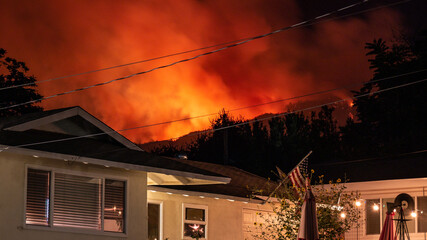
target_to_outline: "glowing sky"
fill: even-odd
[[[376,38],[391,39],[394,32],[402,27],[401,15],[394,9],[385,9],[358,16],[322,23],[307,28],[288,31],[219,53],[147,74],[89,90],[44,101],[41,106],[50,109],[79,105],[115,129],[122,129],[192,116],[218,112],[221,108],[230,109],[290,97],[368,80],[372,74],[369,69],[364,44]],[[221,0],[209,1],[193,0],[95,1],[12,1],[0,0],[0,47],[8,50],[8,55],[24,61],[38,80],[53,78],[150,58],[261,34],[305,20],[307,13],[295,0],[272,1],[268,0]],[[142,71],[201,53],[197,52],[118,69],[39,84],[40,92],[46,96]],[[137,142],[167,139],[205,128],[209,125],[209,118],[203,118],[178,123],[126,132],[125,136]],[[249,118],[268,112],[280,112],[286,109],[284,104],[273,104],[232,113]],[[349,96],[349,92],[338,92],[330,95],[303,100],[317,101]],[[330,6],[330,10],[346,6],[352,2],[342,1]]]

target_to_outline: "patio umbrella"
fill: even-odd
[[[300,226],[298,234],[298,240],[319,240],[317,219],[315,198],[311,190],[309,182],[307,177],[306,184],[307,190],[306,190],[303,204],[301,214],[302,212]]]
[[[395,240],[394,231],[393,216],[396,214],[393,212],[387,212],[386,217],[379,240]]]

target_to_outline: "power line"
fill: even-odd
[[[256,36],[224,47],[207,52],[188,58],[184,59],[168,64],[153,68],[152,69],[136,73],[126,76],[118,78],[92,85],[60,93],[37,99],[0,108],[0,110],[4,110],[20,106],[34,103],[60,96],[69,94],[73,93],[108,84],[114,82],[127,79],[136,76],[148,73],[157,70],[168,67],[196,59],[200,57],[205,56],[225,50],[234,47],[247,43],[254,40],[262,38],[288,30],[295,28],[312,25],[322,22],[329,21],[371,11],[400,4],[411,1],[412,0],[405,0],[398,2],[377,7],[345,15],[327,19],[319,21],[318,19],[324,18],[335,13],[338,13],[342,11],[363,4],[369,0],[363,0],[363,1],[344,7],[316,17],[312,19],[308,20],[286,27],[261,35]]]
[[[0,91],[3,90],[26,86],[33,85],[40,83],[52,81],[59,80],[67,78],[79,76],[92,73],[124,67],[137,64],[166,58],[180,55],[193,52],[207,49],[217,47],[234,43],[251,39],[251,37],[247,37],[249,38],[244,38],[236,40],[225,42],[204,47],[184,51],[157,57],[151,58],[143,60],[122,64],[117,65],[109,67],[93,70],[85,72],[68,75],[60,77],[43,80],[32,83],[27,83],[0,88]],[[316,20],[330,15],[334,12],[329,12],[331,13],[324,14],[317,17],[308,21]],[[349,4],[349,6],[342,8],[336,11],[341,11],[355,6]],[[310,24],[303,24],[294,28],[305,26],[312,25]],[[368,0],[361,2],[367,2]]]
[[[162,59],[180,55],[193,52],[199,51],[211,48],[222,46],[249,39],[250,38],[243,38],[237,40],[221,43],[204,47],[199,48],[175,53],[147,59],[128,63],[98,69],[69,75],[38,81],[32,83],[28,83],[9,86],[1,88],[0,87],[0,91],[8,89],[11,89],[19,87],[34,85],[41,83],[58,80],[89,74],[104,71],[133,65]]]
[[[256,122],[268,120],[277,117],[282,117],[287,115],[301,112],[318,108],[325,106],[332,105],[343,102],[356,99],[367,96],[384,92],[395,89],[412,85],[427,81],[427,78],[420,80],[388,88],[387,88],[370,93],[372,92],[370,92],[352,97],[350,97],[327,103],[313,106],[302,109],[284,113],[277,114],[273,116],[265,117],[251,120],[237,124],[227,126],[219,128],[206,130],[188,134],[185,136],[199,135],[204,133],[208,133],[240,126]],[[172,138],[171,140],[178,139],[176,138]]]
[[[186,136],[200,135],[206,133],[210,133],[231,128],[253,123],[255,122],[268,120],[277,117],[282,117],[287,115],[301,112],[318,108],[325,106],[332,105],[350,100],[354,100],[359,98],[392,90],[424,82],[427,80],[427,78],[420,80],[416,81],[391,87],[376,91],[371,93],[371,92],[339,100],[297,110],[289,112],[277,114],[267,117],[255,119],[236,124],[231,125],[215,129],[210,129],[193,133],[187,134]],[[25,147],[44,144],[73,140],[84,138],[92,137],[102,135],[121,132],[138,129],[150,127],[164,124],[176,122],[211,115],[209,114],[196,117],[191,117],[178,120],[174,120],[161,123],[147,125],[124,129],[110,131],[101,133],[91,134],[60,139],[39,142],[19,145],[15,146],[10,146],[0,150],[1,151],[13,148]],[[168,140],[174,140],[179,138],[172,138]]]

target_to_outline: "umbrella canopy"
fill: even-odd
[[[307,190],[305,193],[304,202],[302,208],[302,212],[300,226],[298,234],[298,240],[319,240],[318,229],[315,198],[311,190],[308,180],[306,182]]]
[[[394,231],[393,216],[396,214],[394,212],[387,212],[387,214],[380,236],[379,240],[395,240]]]

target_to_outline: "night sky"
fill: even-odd
[[[192,61],[104,86],[44,101],[40,104],[47,109],[59,108],[79,105],[98,118],[115,129],[120,129],[217,112],[222,108],[231,109],[291,97],[369,80],[372,75],[364,47],[365,43],[379,37],[391,41],[402,33],[412,34],[426,25],[427,0],[413,0],[401,5],[284,32]],[[150,0],[138,1],[12,1],[0,0],[0,47],[8,50],[8,56],[24,61],[39,81],[146,59],[262,34],[296,23],[351,4],[357,1],[271,0],[227,0],[205,1],[201,0],[165,1]],[[111,70],[39,84],[39,91],[46,96],[128,75],[196,55],[204,51],[192,53]],[[167,139],[209,127],[209,118],[203,118],[173,124],[127,132],[123,134],[136,142]],[[254,108],[232,113],[249,118],[268,112],[275,113],[285,111],[288,107],[283,103]],[[347,90],[299,100],[303,102],[324,102],[352,96]],[[351,9],[344,13],[352,13],[365,8],[398,1],[372,1],[361,7]]]

